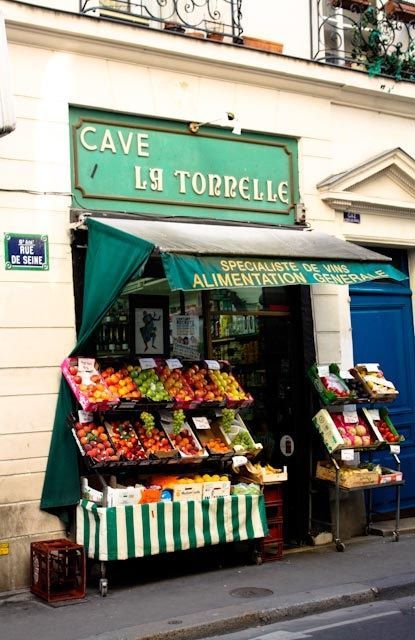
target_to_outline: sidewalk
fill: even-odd
[[[27,593],[0,598],[0,637],[5,640],[21,640],[26,637],[39,640],[188,640],[262,624],[373,600],[415,590],[415,534],[406,534],[397,543],[388,538],[372,536],[349,541],[343,554],[336,552],[333,545],[285,555],[282,561],[255,566],[245,566],[241,555],[238,566],[228,550],[215,551],[211,547],[208,553],[184,552],[181,559],[165,556],[163,562],[161,556],[127,563],[116,562],[114,575],[110,576],[108,597],[102,599],[97,591],[97,580],[90,583],[86,600],[53,607]],[[223,568],[213,565],[219,558],[228,565]]]

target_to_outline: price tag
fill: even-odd
[[[354,379],[350,372],[347,370],[343,370],[340,370],[339,374],[342,379],[347,380],[352,380]]]
[[[78,410],[78,419],[81,424],[83,424],[88,423],[93,421],[93,413],[91,412],[86,411],[82,410]]]
[[[151,368],[156,368],[156,363],[154,359],[152,358],[140,358],[139,361],[140,366],[142,370],[153,369]]]
[[[90,373],[94,371],[95,365],[95,360],[92,358],[78,358],[78,371],[81,372],[85,372]]]
[[[176,358],[171,358],[173,359],[167,359],[166,362],[167,365],[170,370],[181,368],[183,367],[183,366],[180,360]]]
[[[208,420],[206,417],[202,416],[203,417],[194,417],[193,419],[195,426],[197,430],[206,430],[210,429],[210,425]]]
[[[390,447],[390,452],[396,454],[400,454],[400,445],[395,444],[391,444]]]
[[[341,452],[341,460],[346,461],[353,461],[354,459],[354,449],[342,449]]]
[[[205,363],[209,370],[220,370],[220,365],[218,361],[214,360],[205,360]]]
[[[380,421],[380,414],[378,409],[370,409],[369,412],[372,419],[372,420],[376,421]]]
[[[329,375],[329,365],[318,365],[317,368],[319,377],[321,377]]]
[[[344,411],[343,414],[344,420],[346,424],[358,423],[358,415],[356,410],[352,410],[350,411]]]

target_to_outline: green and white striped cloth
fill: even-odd
[[[85,546],[86,556],[101,561],[120,560],[183,550],[224,543],[264,537],[268,534],[268,529],[263,495],[254,496],[246,495],[234,495],[209,500],[182,502],[165,502],[104,508],[86,500],[82,500],[77,507],[77,523],[76,542]]]

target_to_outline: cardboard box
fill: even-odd
[[[327,449],[330,454],[344,446],[343,439],[337,429],[327,409],[321,409],[313,418],[313,424],[320,434]]]
[[[202,486],[203,487],[202,496],[203,499],[210,499],[214,498],[223,497],[230,495],[231,481],[218,481],[216,482],[204,482]]]
[[[381,484],[400,482],[403,480],[403,476],[402,472],[400,472],[382,467],[382,474],[378,474],[378,483]]]
[[[202,500],[203,496],[203,483],[190,483],[188,484],[176,484],[173,488],[173,501],[187,501]]]
[[[106,506],[111,507],[126,505],[134,505],[139,503],[142,495],[143,488],[128,487],[122,488],[115,488],[107,487],[106,492],[107,502]]]

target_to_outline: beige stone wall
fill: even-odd
[[[29,541],[61,535],[61,526],[56,518],[40,512],[38,507],[45,470],[59,379],[59,365],[75,341],[73,288],[69,239],[70,175],[68,113],[71,104],[163,118],[205,121],[224,111],[235,111],[244,129],[299,137],[300,194],[306,206],[308,222],[314,227],[339,236],[361,233],[359,241],[394,238],[394,243],[406,246],[415,238],[413,219],[407,218],[397,224],[396,217],[370,215],[358,229],[346,227],[334,209],[323,202],[316,183],[400,142],[415,156],[414,120],[411,114],[415,87],[407,83],[385,96],[380,81],[357,73],[275,56],[202,42],[198,43],[114,24],[100,25],[80,17],[47,12],[0,0],[0,7],[6,15],[17,118],[16,132],[0,140],[0,168],[1,182],[0,201],[0,232],[48,233],[51,270],[41,273],[0,270],[0,542],[10,541],[10,554],[0,557],[0,590],[18,588],[28,583]],[[313,308],[318,359],[322,363],[336,361],[348,366],[351,362],[350,323],[347,288],[317,286],[313,288]],[[0,259],[4,265],[3,246],[0,242]],[[25,29],[27,20],[35,29]]]

